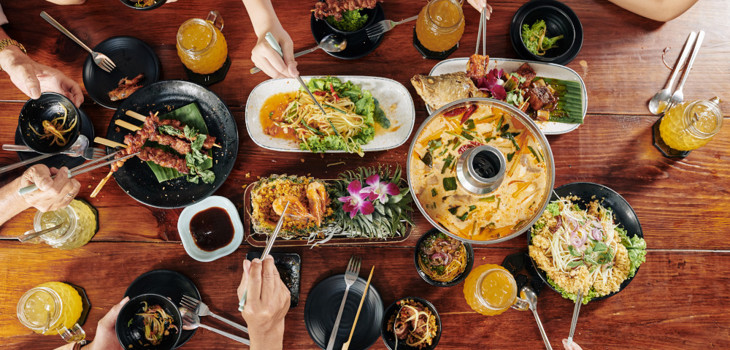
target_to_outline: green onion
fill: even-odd
[[[455,191],[457,188],[456,182],[456,178],[454,177],[447,177],[443,179],[443,186],[445,191]]]

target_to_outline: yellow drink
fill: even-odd
[[[82,334],[72,336],[76,340],[83,339],[84,335],[82,330],[76,324],[83,311],[83,301],[78,292],[70,285],[60,282],[47,282],[32,288],[21,297],[17,307],[17,314],[20,322],[37,333],[46,335],[63,334],[69,330],[79,329]]]
[[[460,4],[454,0],[432,0],[420,11],[416,24],[416,36],[421,45],[427,49],[436,52],[440,52],[448,50],[455,46],[463,35],[464,29],[464,19],[462,10]]]
[[[723,118],[719,108],[719,98],[716,103],[714,99],[709,101],[684,102],[669,109],[661,120],[659,128],[661,137],[668,147],[681,151],[688,151],[696,149],[707,144],[720,129],[722,125]]]
[[[472,309],[481,314],[489,316],[498,315],[506,311],[514,304],[517,297],[517,288],[515,280],[509,272],[500,265],[486,264],[476,268],[470,273],[465,282],[464,289],[464,295],[467,302]]]
[[[211,20],[191,19],[182,24],[179,29],[177,35],[177,52],[183,64],[192,71],[199,74],[207,74],[214,73],[223,66],[227,58],[228,53],[226,40],[219,28],[215,26]]]

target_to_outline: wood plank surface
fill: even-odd
[[[726,267],[730,262],[730,254],[651,251],[635,278],[625,290],[609,299],[582,306],[575,339],[585,349],[658,349],[727,348],[730,344],[730,313],[730,281]],[[36,335],[22,326],[15,317],[15,304],[24,291],[36,285],[51,280],[62,280],[84,287],[93,306],[84,330],[93,336],[95,323],[110,307],[121,299],[127,286],[139,275],[153,269],[171,269],[184,273],[196,283],[204,300],[212,310],[232,319],[237,319],[235,290],[240,281],[241,263],[248,248],[242,247],[231,255],[210,263],[196,262],[188,258],[180,244],[154,243],[94,243],[70,252],[6,242],[0,246],[0,276],[11,283],[0,285],[0,339],[4,348],[49,348],[62,344],[60,337]],[[381,295],[385,307],[400,297],[416,295],[432,301],[441,317],[444,329],[438,348],[451,349],[537,349],[542,347],[542,340],[531,313],[510,310],[500,316],[488,317],[474,313],[465,302],[462,292],[463,284],[450,288],[433,287],[421,280],[413,267],[413,249],[409,247],[370,249],[363,247],[337,248],[310,249],[306,248],[273,250],[295,252],[303,256],[300,304],[288,312],[286,324],[286,349],[310,349],[317,348],[308,335],[304,323],[304,309],[308,291],[321,280],[344,270],[351,253],[363,257],[362,277],[373,263],[376,267],[372,283]],[[573,304],[546,287],[539,296],[538,311],[554,348],[561,348],[560,342],[569,332]],[[224,349],[241,348],[237,343],[200,329],[184,349]],[[478,248],[475,253],[475,266],[485,263],[501,263],[503,257],[517,251],[513,249]],[[385,349],[379,338],[372,349]],[[33,269],[17,268],[31,265]],[[220,325],[209,320],[203,322]]]

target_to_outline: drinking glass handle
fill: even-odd
[[[529,304],[526,300],[519,297],[515,297],[515,301],[511,306],[511,308],[521,311],[525,311],[529,310]]]
[[[224,22],[222,17],[220,13],[216,10],[211,10],[206,18],[207,19],[205,20],[210,22],[220,30],[222,31],[224,26]]]
[[[84,340],[86,335],[84,331],[78,323],[75,323],[71,329],[67,329],[66,327],[62,327],[57,330],[59,334],[65,341],[69,343]]]

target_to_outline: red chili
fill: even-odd
[[[482,143],[475,141],[471,141],[471,142],[462,146],[458,149],[458,153],[461,154],[467,150],[474,147],[481,146],[482,144]]]
[[[339,101],[339,97],[333,87],[333,84],[330,84],[330,89],[333,97],[336,102]]]
[[[478,106],[474,105],[470,105],[466,111],[464,113],[461,119],[460,124],[464,124],[476,110]]]
[[[449,111],[443,113],[443,116],[447,117],[451,117],[459,115],[463,113],[467,110],[467,107],[458,107],[460,108],[455,108]]]
[[[314,91],[313,94],[319,96],[325,96],[326,94],[326,92],[322,91]]]

